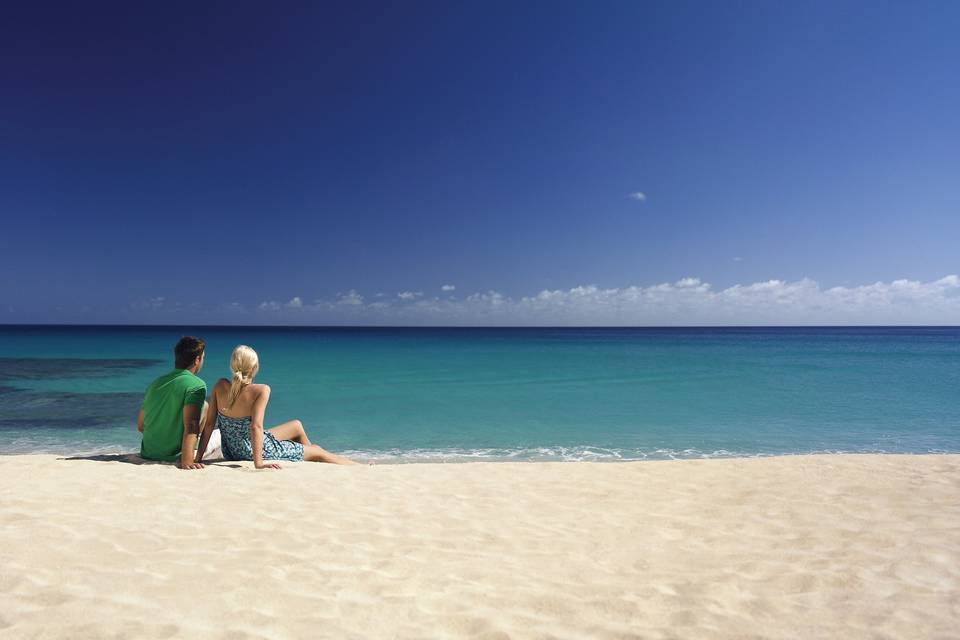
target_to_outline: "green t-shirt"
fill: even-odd
[[[192,404],[202,408],[206,395],[206,385],[204,381],[186,369],[175,369],[174,371],[158,378],[147,387],[142,405],[144,412],[144,424],[141,457],[146,459],[168,461],[175,461],[179,459],[183,433],[183,407]]]

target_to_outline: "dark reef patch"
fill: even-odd
[[[89,377],[104,378],[126,374],[138,369],[154,366],[165,361],[154,359],[113,359],[59,358],[22,358],[0,357],[0,382],[7,382],[15,380],[33,380]]]
[[[83,393],[63,391],[41,391],[12,387],[9,383],[16,381],[30,381],[50,379],[105,378],[125,375],[138,369],[154,366],[164,361],[152,359],[21,358],[0,357],[0,384],[0,401],[0,430],[61,429],[76,429],[130,424],[134,428],[142,392]]]
[[[143,394],[133,392],[103,393],[37,392],[0,387],[0,430],[45,428],[74,429],[128,424],[135,428],[137,414]]]

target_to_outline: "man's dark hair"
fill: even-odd
[[[189,336],[184,336],[179,340],[174,349],[175,357],[175,367],[178,369],[186,369],[193,365],[195,361],[205,350],[205,342],[200,338]]]

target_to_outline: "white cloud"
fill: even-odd
[[[441,287],[441,290],[446,292],[453,291],[456,289],[455,285],[450,284],[446,284]]]
[[[167,302],[165,296],[156,296],[150,298],[144,299],[131,303],[130,307],[138,311],[149,310],[157,311],[162,309],[167,306]]]
[[[699,325],[851,325],[960,324],[960,275],[950,275],[928,282],[904,279],[854,286],[848,285],[825,288],[809,277],[793,281],[775,279],[735,285],[718,290],[697,277],[685,277],[672,282],[609,288],[588,284],[565,289],[546,290],[515,298],[493,290],[458,297],[424,297],[422,292],[401,292],[395,297],[381,297],[369,302],[355,290],[309,304],[301,303],[294,314],[290,303],[262,302],[252,311],[269,312],[273,318],[313,324],[482,325],[680,326]],[[254,317],[232,304],[209,310],[228,321]]]
[[[637,191],[630,193],[628,197],[639,202],[644,202],[648,199],[645,193]]]
[[[354,290],[352,289],[345,294],[338,294],[336,304],[341,305],[346,305],[350,306],[363,305],[364,297]]]
[[[744,259],[740,256],[736,256],[731,259],[735,262],[742,262],[743,260]]]
[[[292,308],[302,308],[303,304],[301,298],[297,296],[291,299],[286,305],[287,307]]]

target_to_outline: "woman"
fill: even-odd
[[[221,432],[222,450],[226,460],[253,460],[256,469],[280,469],[280,465],[271,460],[314,461],[341,464],[359,464],[349,459],[331,453],[310,442],[300,420],[293,420],[264,431],[263,424],[264,415],[271,391],[268,385],[252,383],[259,366],[258,356],[252,348],[241,344],[233,350],[230,365],[233,380],[220,379],[213,389],[198,451],[204,451],[213,429],[214,422]]]

